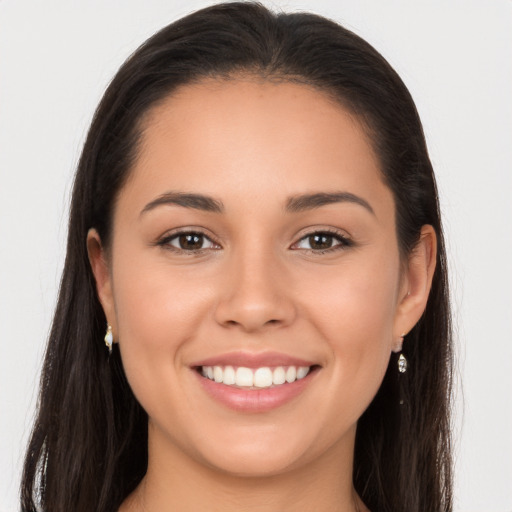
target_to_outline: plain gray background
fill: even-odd
[[[459,369],[456,394],[457,412],[454,421],[456,464],[456,512],[512,512],[512,199],[512,1],[508,0],[337,0],[274,1],[265,4],[286,10],[310,10],[333,18],[367,39],[390,61],[409,87],[420,111],[438,180],[449,250]],[[68,200],[73,172],[92,113],[106,85],[124,59],[153,32],[177,18],[212,2],[173,0],[60,0],[0,0],[0,512],[17,511],[17,491],[22,458],[34,411],[40,363],[54,307],[64,255]]]

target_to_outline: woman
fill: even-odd
[[[408,90],[383,58],[363,40],[332,22],[310,14],[274,14],[255,3],[230,3],[210,7],[179,20],[153,36],[122,66],[100,103],[84,147],[73,190],[66,263],[43,374],[39,411],[26,459],[22,489],[22,509],[52,511],[253,510],[400,511],[451,510],[451,470],[448,402],[451,370],[450,322],[444,247],[434,178],[418,116]]]

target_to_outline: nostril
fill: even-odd
[[[228,320],[224,323],[227,325],[232,326],[236,326],[243,325],[243,322],[241,322],[234,320]],[[273,325],[281,323],[281,321],[277,319],[271,319],[265,322],[264,321],[264,325]]]
[[[296,311],[292,300],[288,297],[279,297],[274,294],[268,293],[264,294],[260,293],[256,294],[251,293],[238,289],[236,294],[231,294],[221,299],[215,307],[214,317],[216,322],[225,327],[232,328],[236,327],[248,332],[264,328],[276,328],[290,324],[294,320]]]

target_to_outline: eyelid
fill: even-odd
[[[198,226],[182,226],[168,231],[158,238],[154,245],[160,246],[169,250],[190,255],[199,255],[206,251],[223,249],[221,245],[211,233],[207,230]],[[354,243],[350,236],[344,231],[337,228],[327,227],[320,227],[316,228],[310,227],[303,231],[296,240],[290,247],[291,250],[298,250],[315,254],[321,254],[342,249],[346,249],[354,245]],[[211,247],[192,250],[188,250],[173,246],[169,242],[177,237],[189,234],[197,234],[202,236],[211,242],[215,247]],[[301,242],[307,238],[319,234],[323,234],[334,237],[338,242],[334,245],[326,249],[313,249],[301,248],[295,247]]]
[[[322,254],[326,252],[339,250],[341,249],[345,249],[354,245],[354,243],[350,236],[344,231],[334,228],[311,228],[305,233],[301,234],[297,241],[293,243],[290,249],[313,253],[316,254]],[[310,237],[319,234],[324,234],[332,237],[338,240],[339,243],[327,249],[302,249],[296,247],[300,242]]]
[[[158,238],[155,244],[169,250],[181,253],[185,253],[190,255],[195,254],[200,254],[205,251],[222,249],[222,247],[218,241],[205,229],[197,226],[183,226],[168,231]],[[189,234],[195,234],[200,235],[211,242],[215,247],[211,247],[194,250],[188,250],[173,246],[168,242],[183,235],[187,235]]]

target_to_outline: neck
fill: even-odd
[[[303,512],[361,512],[368,511],[355,492],[352,482],[353,446],[354,434],[351,443],[341,442],[325,451],[322,455],[299,467],[264,476],[243,476],[230,474],[201,463],[173,445],[167,445],[167,449],[162,449],[162,442],[153,442],[150,428],[148,470],[142,482],[123,504],[119,512],[169,512],[177,510],[184,512],[203,510],[222,510],[226,512],[269,512],[273,511],[288,512],[299,510]]]

